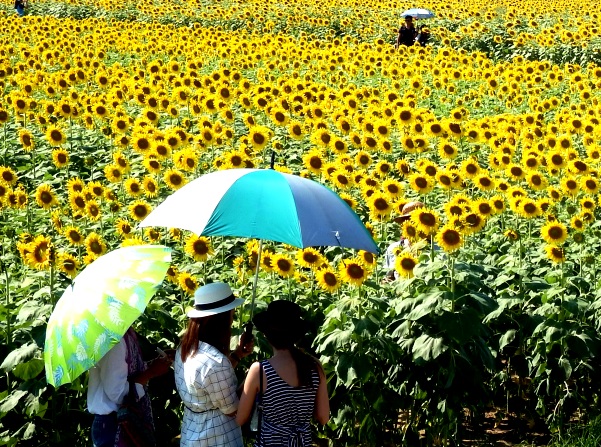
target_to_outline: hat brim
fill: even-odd
[[[214,315],[221,313],[226,312],[239,306],[244,303],[244,299],[239,298],[224,306],[218,308],[207,310],[198,310],[194,308],[190,310],[186,315],[190,318],[199,318]]]
[[[397,223],[402,223],[409,219],[412,216],[408,215],[402,215],[394,218],[392,219]]]
[[[310,328],[309,322],[301,319],[292,323],[289,322],[285,327],[279,327],[273,317],[268,311],[264,311],[255,315],[253,318],[253,323],[257,329],[259,331],[265,334],[274,331],[282,330],[289,331],[295,338],[299,338],[306,334]]]

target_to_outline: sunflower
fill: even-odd
[[[263,150],[270,140],[272,135],[272,131],[268,128],[263,126],[252,126],[249,131],[248,138],[254,149],[258,151]]]
[[[51,186],[47,184],[40,184],[36,190],[36,201],[38,205],[42,208],[46,210],[58,205],[58,201],[54,192]]]
[[[117,220],[115,224],[118,235],[123,238],[128,238],[132,236],[133,227],[129,221],[121,218]]]
[[[334,271],[329,268],[325,268],[317,271],[316,274],[316,279],[319,287],[323,290],[327,292],[332,293],[339,289],[341,283],[338,277]]]
[[[418,261],[412,254],[408,253],[401,253],[396,256],[395,263],[395,269],[398,274],[402,277],[406,278],[410,278],[414,276],[414,270],[418,263]]]
[[[290,136],[291,137],[296,140],[300,140],[303,139],[305,132],[303,126],[300,122],[296,121],[290,121],[288,125],[288,132]]]
[[[530,188],[537,191],[545,190],[548,186],[548,182],[546,178],[538,172],[531,172],[526,175],[527,182]]]
[[[189,273],[185,272],[180,272],[177,276],[177,281],[180,287],[183,291],[189,295],[193,295],[198,288],[199,285],[197,279]]]
[[[147,169],[150,174],[157,174],[161,172],[162,170],[162,166],[159,160],[155,159],[157,158],[146,157],[143,161],[143,166]]]
[[[561,179],[561,188],[564,193],[572,197],[576,197],[580,189],[580,184],[577,179],[571,176],[566,176]],[[591,186],[593,182],[598,190],[598,185],[596,181],[592,178],[591,177]]]
[[[394,179],[386,179],[382,184],[382,188],[390,197],[395,198],[399,197],[399,196],[402,192],[403,188],[401,183]]]
[[[363,265],[360,259],[355,258],[353,259],[347,259],[342,261],[339,266],[339,274],[343,281],[352,285],[358,286],[362,285],[367,278],[367,270]]]
[[[340,198],[346,202],[348,204],[350,208],[355,209],[357,205],[355,198],[351,195],[343,192],[339,194]]]
[[[64,229],[63,234],[67,239],[70,244],[74,246],[78,246],[83,244],[85,240],[82,234],[79,229],[73,226],[69,226]]]
[[[110,164],[105,166],[104,170],[105,176],[109,182],[114,183],[118,183],[122,180],[123,176],[123,173],[118,165],[112,164]]]
[[[62,252],[57,255],[57,265],[60,270],[61,271],[71,278],[73,278],[76,276],[79,266],[79,262],[76,257],[68,253]]]
[[[536,201],[529,198],[525,198],[519,202],[516,212],[521,216],[528,219],[534,218],[539,216],[543,213]]]
[[[484,199],[479,199],[473,203],[473,209],[481,216],[485,219],[496,213],[495,208],[490,200]]]
[[[574,216],[571,220],[570,222],[570,226],[576,230],[580,231],[584,229],[585,225],[585,223],[580,216]]]
[[[559,222],[549,222],[541,228],[540,234],[543,239],[549,244],[554,245],[560,245],[564,243],[567,238],[567,230],[566,226]]]
[[[556,150],[557,151],[551,151],[547,153],[546,157],[547,169],[561,169],[566,167],[568,161],[566,157],[561,152]]]
[[[411,220],[418,232],[424,233],[427,237],[428,236],[435,233],[440,223],[440,219],[437,212],[428,208],[420,207],[411,212]]]
[[[91,258],[95,259],[105,254],[107,250],[107,246],[101,236],[94,232],[92,232],[86,237],[85,242],[86,252]]]
[[[157,196],[159,190],[159,186],[152,176],[146,176],[143,180],[142,184],[145,196],[149,198],[153,198]]]
[[[316,250],[310,247],[301,250],[297,250],[296,259],[299,264],[303,267],[308,268],[314,268],[319,265],[323,262],[323,256]]]
[[[277,254],[273,256],[272,265],[274,270],[279,275],[285,278],[293,277],[295,268],[294,264],[291,258],[283,254]]]
[[[409,184],[412,189],[420,194],[427,194],[431,192],[434,187],[434,182],[432,178],[419,172],[415,172],[409,176]]]
[[[272,251],[267,249],[262,251],[261,255],[261,259],[260,266],[264,271],[268,273],[273,272],[274,268],[274,257],[275,255]],[[253,251],[251,254],[251,264],[253,264],[252,258],[256,258],[258,254]]]
[[[19,140],[22,146],[26,152],[32,151],[35,146],[35,142],[33,138],[33,134],[29,131],[25,129],[20,129],[19,132]]]
[[[8,186],[14,186],[17,182],[18,178],[16,174],[12,168],[4,166],[0,166],[0,183],[3,183]]]
[[[74,213],[83,212],[86,207],[86,202],[85,195],[82,193],[76,192],[69,195],[69,204]]]
[[[442,227],[436,236],[436,242],[447,252],[451,252],[455,251],[461,247],[463,243],[463,238],[460,232],[451,226],[450,225],[446,225]]]
[[[143,192],[142,186],[137,178],[132,177],[128,179],[127,179],[124,184],[125,191],[129,196],[134,197],[139,197]]]
[[[504,236],[507,238],[512,241],[515,241],[519,239],[519,234],[516,230],[510,229],[509,229],[504,232]]]
[[[358,258],[362,263],[368,270],[375,268],[376,264],[376,257],[373,253],[365,251],[366,250],[360,250],[358,254]]]
[[[463,217],[462,222],[464,226],[462,232],[467,235],[476,233],[480,231],[484,227],[486,223],[486,219],[477,213],[472,212],[468,213]]]
[[[317,149],[312,149],[303,156],[303,164],[308,170],[314,174],[319,175],[324,167],[325,163],[323,154],[321,150]]]
[[[85,208],[88,218],[92,221],[96,221],[100,219],[101,217],[101,213],[99,205],[95,200],[91,200],[86,203],[86,208]]]
[[[489,191],[495,188],[495,183],[493,179],[485,172],[481,172],[481,173],[475,176],[472,180],[475,186],[482,191]]]
[[[95,196],[96,198],[101,199],[103,198],[105,190],[103,185],[99,182],[98,181],[94,181],[87,184],[86,189],[87,192],[89,192]]]
[[[39,234],[29,245],[29,251],[27,255],[27,264],[33,268],[40,270],[45,270],[49,268],[51,261],[53,246],[50,238]]]
[[[390,215],[393,210],[392,203],[389,196],[381,192],[376,192],[368,198],[368,205],[371,214],[375,219],[380,221]]]
[[[152,243],[157,243],[161,237],[161,233],[159,230],[152,228],[146,228],[144,231],[144,236]]]
[[[174,169],[169,169],[164,173],[163,178],[164,181],[171,190],[177,190],[184,186],[187,182],[187,180],[181,171]]]
[[[565,254],[564,249],[555,245],[548,245],[544,247],[548,258],[555,263],[561,263],[565,262]]]
[[[65,134],[58,126],[50,125],[46,131],[45,135],[47,140],[51,146],[57,147],[62,145],[66,143],[67,139]]]
[[[589,194],[597,194],[600,188],[599,181],[594,177],[587,175],[580,178],[580,188]]]
[[[177,267],[172,264],[171,264],[168,269],[166,273],[166,276],[167,280],[173,284],[178,284],[178,277],[179,271]]]
[[[143,220],[151,211],[151,207],[146,201],[142,200],[137,200],[129,205],[129,212],[131,217],[136,220],[139,221]]]
[[[593,199],[587,198],[586,197],[582,199],[581,198],[580,202],[582,209],[585,210],[590,211],[594,211],[594,210],[596,206],[595,202]]]
[[[371,156],[368,152],[364,150],[359,150],[356,154],[354,158],[356,164],[361,167],[366,169],[371,165],[372,161],[373,161]]]
[[[457,157],[459,153],[458,148],[452,143],[448,141],[441,140],[438,146],[438,152],[439,156],[443,159],[447,159],[451,160]]]
[[[190,256],[197,262],[203,262],[207,260],[209,256],[213,254],[213,249],[209,239],[203,236],[190,235],[185,242],[185,252]]]

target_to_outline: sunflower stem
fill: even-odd
[[[11,317],[10,309],[10,298],[9,277],[8,270],[2,260],[0,260],[0,267],[4,273],[5,277],[5,300],[7,316],[6,323],[6,345],[9,350],[11,345],[12,339]],[[7,372],[6,376],[7,378],[7,387],[8,393],[10,393],[12,384],[11,383],[10,376]],[[2,244],[2,251],[4,256],[4,244]]]
[[[455,269],[455,257],[452,255],[450,255],[451,266],[450,273],[450,286],[452,297],[452,306],[451,311],[455,313],[455,275],[454,277]]]
[[[3,143],[4,145],[4,154],[3,159],[6,164],[8,148],[7,139],[7,125],[5,122],[4,127]]]
[[[53,247],[51,247],[50,250],[49,258],[50,262],[50,278],[49,291],[50,301],[53,307],[55,306],[54,297],[54,264],[55,252]]]
[[[35,183],[36,177],[36,172],[35,153],[35,146],[31,151],[30,153],[32,166],[33,168],[33,180]]]

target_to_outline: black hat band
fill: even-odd
[[[212,310],[226,305],[231,303],[235,301],[235,297],[233,294],[221,300],[212,303],[206,304],[195,304],[194,307],[196,310],[203,311]]]

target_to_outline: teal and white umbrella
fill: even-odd
[[[44,355],[47,382],[56,387],[70,382],[92,367],[115,345],[119,342],[127,330],[144,311],[149,301],[162,283],[171,262],[171,248],[154,245],[124,247],[113,251],[99,258],[86,267],[65,290],[52,313],[47,326]]]
[[[201,176],[174,193],[152,211],[141,223],[141,227],[155,226],[186,229],[199,235],[244,237],[260,239],[258,259],[261,259],[262,241],[267,240],[285,243],[300,248],[316,246],[336,246],[359,249],[374,253],[379,251],[369,232],[359,217],[346,202],[330,189],[312,180],[268,169],[232,169],[214,172]],[[257,262],[252,292],[251,317],[253,312],[260,263]]]
[[[313,246],[338,246],[365,250],[377,254],[378,249],[370,234],[358,216],[345,201],[330,189],[312,180],[268,169],[229,169],[215,172],[201,176],[174,193],[152,211],[141,223],[141,227],[155,226],[186,229],[199,235],[244,237],[281,242],[301,248]]]

